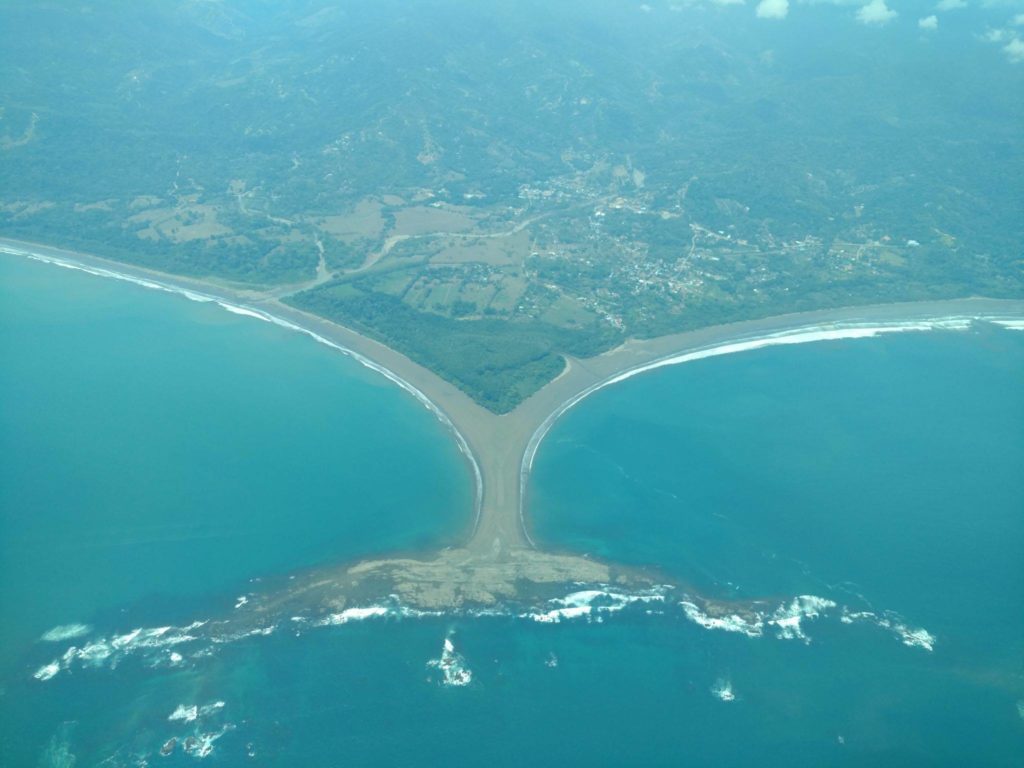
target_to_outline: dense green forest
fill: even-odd
[[[507,321],[488,319],[466,322],[416,310],[394,297],[341,284],[300,293],[290,301],[298,307],[334,320],[380,340],[453,382],[487,408],[498,413],[507,412],[560,373],[564,366],[560,351],[581,357],[591,356],[611,347],[621,337],[608,329],[594,328],[591,332],[573,331],[526,318]]]

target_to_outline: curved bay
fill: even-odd
[[[208,304],[22,259],[0,258],[0,345],[4,362],[0,379],[0,437],[4,459],[0,469],[0,593],[4,609],[3,666],[16,659],[19,648],[55,624],[91,621],[97,612],[132,610],[141,622],[159,613],[165,621],[179,598],[184,612],[195,611],[195,598],[231,599],[253,580],[371,553],[442,546],[459,540],[472,524],[472,481],[459,451],[435,417],[400,389],[350,359],[303,336]]]

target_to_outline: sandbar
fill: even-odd
[[[0,253],[38,259],[184,294],[197,300],[218,302],[227,309],[302,331],[348,354],[391,379],[430,408],[451,431],[463,451],[477,484],[472,531],[463,547],[423,557],[368,561],[335,573],[337,591],[360,581],[380,581],[380,588],[401,592],[408,604],[434,608],[472,603],[487,605],[515,590],[524,581],[600,582],[621,578],[637,587],[654,582],[636,573],[614,575],[614,567],[574,555],[540,553],[531,539],[525,508],[529,477],[536,452],[549,429],[568,410],[594,392],[653,368],[772,345],[868,336],[903,331],[964,328],[977,321],[1000,321],[1017,328],[1024,317],[1024,301],[977,297],[939,301],[896,303],[802,312],[721,325],[649,339],[631,339],[616,348],[588,359],[568,358],[564,372],[507,414],[497,415],[482,407],[451,383],[397,351],[341,325],[286,305],[271,291],[259,291],[159,272],[91,255],[16,240],[0,239]]]

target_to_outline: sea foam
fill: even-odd
[[[810,639],[805,633],[802,626],[803,619],[816,619],[824,612],[837,606],[835,602],[827,599],[811,595],[796,596],[788,605],[781,605],[766,622],[776,627],[778,636],[782,639],[799,639],[806,643],[810,643]]]
[[[222,301],[215,302],[221,307],[231,313],[238,315],[250,317],[266,322],[271,322],[267,314],[256,310]]]
[[[360,621],[369,618],[389,616],[390,609],[384,606],[369,606],[367,607],[357,607],[349,608],[337,613],[330,614],[324,618],[314,623],[314,626],[335,626],[344,624],[353,621]]]
[[[160,659],[163,663],[178,664],[182,659],[182,655],[169,649],[176,646],[196,641],[200,638],[193,632],[206,624],[206,622],[195,622],[185,627],[136,628],[124,634],[107,637],[94,638],[83,644],[69,646],[61,656],[37,671],[34,676],[40,680],[51,680],[59,671],[72,669],[76,664],[85,667],[115,666],[123,658],[141,651],[169,655]]]
[[[1024,330],[1024,320],[1014,319],[993,319],[991,322],[1004,328],[1011,330]]]
[[[32,676],[39,681],[49,681],[62,671],[78,667],[114,669],[126,656],[140,654],[148,667],[180,667],[188,660],[194,662],[216,654],[218,646],[275,633],[280,625],[276,623],[239,628],[233,619],[216,622],[198,621],[182,627],[166,626],[138,629],[106,637],[93,637],[82,643],[70,645],[61,656],[38,668]],[[613,589],[604,584],[589,588],[578,589],[529,611],[514,605],[446,612],[421,610],[400,604],[394,595],[385,604],[352,607],[318,617],[296,615],[285,619],[289,626],[314,628],[340,625],[377,618],[435,618],[448,615],[472,618],[508,617],[548,624],[577,620],[600,622],[630,606],[642,606],[647,614],[664,613],[669,586],[630,593]],[[770,608],[761,603],[721,604],[686,595],[677,603],[688,620],[706,629],[735,633],[757,639],[771,630],[778,639],[812,642],[806,628],[807,621],[827,618],[839,606],[830,599],[813,595],[797,595]],[[937,640],[928,630],[912,626],[895,612],[854,611],[842,606],[839,618],[843,624],[866,623],[892,633],[906,646],[932,652]],[[441,656],[429,665],[442,671],[445,685],[466,685],[473,675],[455,649],[450,634],[446,639]],[[178,714],[183,717],[191,711],[187,708]]]
[[[760,637],[763,633],[764,622],[760,616],[755,614],[750,618],[745,618],[737,613],[733,613],[721,616],[710,616],[699,608],[695,603],[683,600],[680,604],[686,616],[693,622],[707,629],[719,630],[740,633],[750,637]]]
[[[44,633],[41,638],[44,642],[59,642],[83,636],[89,633],[92,629],[89,625],[77,623],[62,625],[53,628]]]
[[[730,681],[723,678],[719,678],[711,689],[711,694],[723,702],[730,702],[735,701],[736,697]]]
[[[149,667],[180,667],[188,660],[193,662],[214,655],[218,647],[248,638],[267,636],[278,630],[279,623],[238,627],[236,622],[227,620],[218,622],[197,621],[182,627],[166,626],[136,629],[107,637],[93,637],[80,644],[71,644],[62,655],[37,669],[32,676],[39,681],[49,681],[62,671],[80,667],[114,669],[126,656],[140,654]],[[600,621],[631,606],[643,606],[646,614],[662,613],[667,603],[668,586],[631,593],[615,590],[604,584],[577,590],[528,611],[515,605],[449,612],[420,610],[401,604],[394,596],[385,604],[352,607],[318,617],[294,615],[286,619],[289,626],[314,628],[340,625],[377,618],[425,618],[455,615],[472,618],[511,617],[550,625],[573,620]],[[827,617],[838,606],[833,600],[813,595],[798,595],[769,609],[760,603],[728,605],[684,595],[678,603],[687,619],[705,629],[735,633],[757,639],[772,629],[776,638],[810,643],[806,622]],[[906,646],[933,651],[937,638],[923,628],[913,627],[892,610],[880,615],[870,611],[853,611],[843,606],[839,619],[843,624],[866,623],[894,634]],[[443,671],[445,685],[464,685],[473,676],[455,650],[449,634],[440,657],[430,665]]]
[[[451,632],[444,640],[441,656],[437,659],[430,660],[426,665],[430,668],[439,669],[443,675],[442,684],[449,687],[462,687],[468,685],[472,680],[472,672],[466,664],[465,660],[456,650],[453,642]]]
[[[717,610],[712,613],[703,610],[694,602],[690,600],[681,601],[680,605],[689,620],[707,629],[738,633],[754,638],[762,636],[766,627],[774,627],[778,639],[799,639],[808,644],[810,640],[803,627],[804,620],[817,618],[830,609],[837,607],[835,602],[821,597],[810,595],[800,595],[785,603],[781,604],[771,612],[754,610],[727,612],[723,610]]]
[[[225,707],[225,702],[221,701],[215,701],[206,705],[180,705],[166,718],[170,721],[175,721],[192,722],[217,712]]]
[[[556,598],[548,601],[553,607],[547,610],[520,614],[520,618],[528,618],[540,623],[558,623],[565,620],[597,616],[599,621],[601,615],[619,611],[634,603],[664,602],[665,596],[661,591],[653,591],[634,593],[622,593],[603,588],[573,592],[562,598]]]
[[[937,638],[927,630],[919,627],[915,628],[908,625],[904,618],[892,611],[886,611],[881,616],[871,611],[851,612],[844,610],[841,620],[845,624],[862,623],[867,623],[891,632],[906,646],[920,648],[930,652],[934,650]]]
[[[214,751],[214,743],[229,731],[234,729],[234,725],[229,723],[223,726],[220,730],[212,732],[198,733],[187,737],[182,740],[182,748],[185,753],[193,757],[200,758],[208,757]]]
[[[46,681],[51,679],[61,671],[61,666],[58,661],[54,661],[39,668],[33,675],[35,679],[42,681]]]

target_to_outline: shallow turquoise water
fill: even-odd
[[[120,282],[6,256],[0,260],[0,536],[0,667],[5,677],[18,670],[27,645],[56,624],[93,621],[100,615],[120,623],[153,613],[157,603],[173,613],[176,600],[230,598],[251,587],[250,580],[376,552],[446,545],[459,540],[472,523],[472,481],[461,455],[438,421],[411,397],[348,358],[295,333],[206,304]]]
[[[641,564],[652,563],[702,593],[740,600],[813,593],[858,611],[889,612],[937,637],[934,651],[884,647],[861,626],[813,626],[786,697],[803,722],[785,729],[809,734],[831,715],[847,746],[892,743],[887,765],[899,754],[931,764],[1012,764],[1024,754],[1024,724],[1017,706],[1024,689],[1024,333],[985,326],[962,332],[935,332],[764,349],[655,371],[598,393],[566,416],[548,438],[536,464],[531,497],[535,535],[541,542]],[[763,690],[770,671],[761,661],[734,667],[734,676]]]
[[[673,609],[653,616],[637,605],[602,621],[545,625],[511,617],[388,619],[241,640],[191,656],[178,667],[153,667],[144,653],[73,668],[41,683],[31,674],[69,646],[92,637],[222,615],[255,578],[277,577],[321,562],[455,541],[470,523],[471,481],[454,445],[430,414],[380,378],[301,336],[183,299],[29,262],[0,259],[0,426],[0,594],[5,621],[0,632],[0,748],[4,765],[75,765],[195,764],[179,747],[164,759],[156,751],[171,736],[224,732],[205,761],[219,765],[535,764],[652,765],[1016,765],[1024,751],[1024,725],[1016,706],[1024,696],[1024,480],[1024,334],[990,329],[776,348],[663,369],[598,393],[556,425],[538,454],[530,506],[536,535],[552,545],[655,566],[706,594],[777,602],[808,593],[897,618],[936,636],[934,651],[905,646],[894,632],[829,616],[804,623],[809,642],[708,631]],[[446,687],[428,665],[449,635],[474,677],[465,688]],[[37,640],[47,628],[72,621],[94,626],[86,638],[51,644]],[[167,719],[180,705],[225,703],[192,722]],[[723,702],[712,690],[727,680],[737,698]]]
[[[656,371],[602,391],[566,416],[546,441],[534,475],[531,500],[537,534],[542,539],[639,563],[656,563],[705,591],[752,596],[817,589],[848,581],[882,600],[944,613],[948,592],[965,586],[965,578],[1007,583],[1009,591],[995,590],[988,608],[1008,609],[1019,597],[1024,527],[1024,396],[1024,333],[987,328],[972,332],[935,332],[764,349]]]

